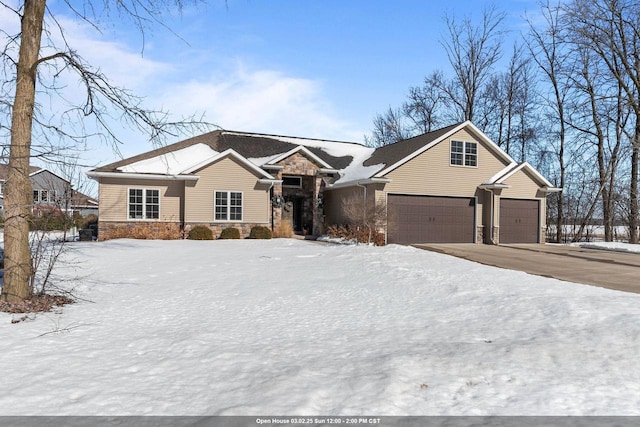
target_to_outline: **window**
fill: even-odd
[[[283,187],[300,188],[302,187],[302,178],[299,176],[283,176],[283,184],[282,182]]]
[[[37,189],[33,190],[33,202],[36,203],[45,203],[50,201],[54,202],[53,192],[51,192],[47,190],[46,190]]]
[[[475,167],[477,166],[477,143],[473,142],[451,141],[451,151],[450,164],[453,165]]]
[[[159,190],[155,189],[129,189],[129,203],[128,205],[129,219],[159,219],[159,214],[160,203],[159,198]]]
[[[222,191],[215,191],[215,221],[242,221],[242,192]]]

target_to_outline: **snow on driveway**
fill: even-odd
[[[394,245],[384,247],[319,245],[285,238],[266,241],[143,241],[74,242],[58,272],[84,301],[11,325],[20,316],[0,313],[0,361],[3,367],[0,415],[322,415],[526,415],[640,415],[640,295],[569,283],[486,266],[435,253]]]

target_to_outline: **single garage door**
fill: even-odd
[[[540,214],[539,215],[540,204],[538,200],[506,199],[500,199],[500,243],[540,243],[538,238]]]
[[[422,243],[474,243],[476,231],[475,222],[475,198],[445,197],[405,195],[388,195],[387,205],[388,219],[388,242],[401,244]]]

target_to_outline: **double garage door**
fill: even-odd
[[[476,199],[472,197],[447,197],[404,195],[390,195],[387,200],[388,218],[388,242],[401,244],[422,243],[474,243],[476,234]],[[540,204],[539,200],[505,199],[500,199],[500,243],[539,243]]]
[[[422,243],[474,243],[476,229],[475,224],[475,198],[422,196],[406,195],[390,195],[387,200],[388,224],[388,242],[401,244]]]

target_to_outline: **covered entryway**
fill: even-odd
[[[410,244],[415,243],[474,243],[476,234],[475,220],[476,216],[475,211],[476,207],[475,198],[404,195],[394,195],[390,194],[387,199],[388,225],[388,243]]]
[[[499,243],[503,244],[514,243],[539,243],[540,215],[540,202],[537,200],[513,199],[500,199],[500,214]]]

